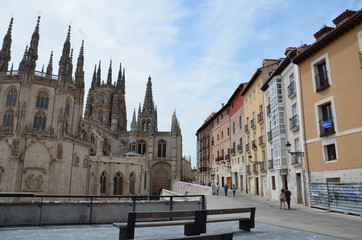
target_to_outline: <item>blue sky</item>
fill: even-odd
[[[36,70],[41,70],[42,65],[47,65],[51,51],[54,50],[54,72],[57,73],[57,68],[68,26],[72,27],[71,42],[74,52],[74,60],[78,56],[81,40],[85,40],[85,66],[86,92],[88,92],[95,64],[102,61],[102,79],[106,80],[110,59],[113,63],[113,79],[116,80],[119,64],[126,68],[126,99],[129,130],[133,111],[143,102],[148,75],[152,76],[154,100],[158,110],[158,130],[163,131],[170,131],[172,113],[176,110],[183,134],[183,151],[186,156],[192,158],[193,166],[196,161],[196,132],[211,112],[219,110],[222,103],[226,103],[238,85],[249,80],[257,68],[261,66],[262,60],[282,57],[286,48],[315,42],[313,36],[323,25],[334,26],[332,20],[347,9],[358,10],[362,8],[362,0],[320,0],[316,1],[280,0],[149,0],[79,0],[75,1],[57,0],[0,0],[2,13],[0,17],[0,39],[2,40],[7,30],[10,18],[14,16],[13,36],[11,61],[17,69],[25,48],[30,41],[38,15],[41,15],[39,53]]]

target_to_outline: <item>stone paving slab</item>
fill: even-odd
[[[0,240],[21,240],[25,239],[30,240],[70,240],[74,239],[81,240],[117,240],[118,238],[119,230],[111,225],[99,225],[53,226],[31,227],[14,227],[0,228]],[[272,239],[308,239],[331,240],[342,239],[338,238],[310,232],[281,227],[269,224],[261,223],[256,222],[256,227],[249,232],[246,232],[238,230],[238,221],[233,221],[231,222],[209,223],[207,226],[207,234],[226,232],[234,232],[234,236],[233,239],[237,240]],[[183,236],[183,226],[168,226],[166,227],[136,228],[135,235],[135,239],[150,240],[156,240],[180,237]]]

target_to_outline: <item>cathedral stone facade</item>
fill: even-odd
[[[120,66],[117,80],[112,82],[112,61],[109,67],[106,81],[102,80],[101,71],[101,63],[95,67],[91,85],[84,105],[84,45],[82,41],[74,72],[73,69],[73,50],[70,43],[71,28],[69,27],[59,63],[58,75],[53,73],[53,51],[51,55],[47,68],[37,72],[36,65],[38,57],[39,29],[40,17],[39,17],[29,46],[27,46],[17,70],[10,66],[13,19],[4,38],[0,56],[0,192],[33,192],[37,194],[94,195],[158,195],[163,188],[170,189],[171,179],[189,177],[191,173],[191,164],[182,157],[182,138],[180,126],[175,113],[171,117],[171,130],[167,132],[158,132],[157,121],[157,110],[153,101],[152,84],[151,77],[148,78],[143,105],[134,111],[129,132],[127,128],[127,122],[125,90],[125,69]],[[85,109],[83,117],[83,105]]]

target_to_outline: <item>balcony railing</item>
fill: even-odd
[[[288,89],[288,97],[290,97],[290,98],[294,96],[295,96],[296,91],[295,82],[293,81],[289,84]]]
[[[298,115],[297,115],[293,116],[293,117],[289,119],[290,126],[290,130],[292,131],[296,131],[295,130],[299,129],[299,124]]]
[[[230,152],[231,152],[232,155],[235,155],[235,148],[231,148]]]
[[[261,124],[264,122],[263,112],[260,112],[257,116],[258,123]]]
[[[259,146],[264,146],[265,144],[264,136],[260,136],[258,139],[259,143]]]
[[[248,133],[249,131],[249,127],[247,123],[245,126],[245,133]]]
[[[251,173],[250,166],[251,165],[247,165],[246,168],[246,172],[250,174]]]
[[[230,155],[228,154],[225,155],[225,160],[229,160],[230,159]]]
[[[271,160],[268,160],[268,169],[273,169],[274,168],[273,159],[269,159]]]
[[[258,164],[258,162],[254,162],[256,163],[253,163],[253,171],[254,173],[258,173],[259,169]]]
[[[256,119],[252,119],[250,122],[251,128],[254,129],[256,127],[255,120]]]
[[[271,108],[269,103],[266,108],[266,112],[268,116],[271,112]]]
[[[292,154],[294,155],[291,155],[291,164],[294,165],[301,164],[302,162],[302,157],[295,155],[297,154]]]
[[[240,144],[238,144],[237,147],[239,153],[243,151],[242,145]]]
[[[264,172],[267,171],[267,161],[265,160],[261,162],[260,165],[260,171]]]
[[[319,72],[320,73],[315,76],[316,92],[317,90],[317,92],[329,87],[330,86],[328,78],[328,72],[329,71],[325,71],[327,70]]]
[[[272,140],[272,131],[271,130],[267,132],[267,136],[269,142],[270,141]]]
[[[250,144],[249,143],[245,145],[245,151],[248,152],[250,151]]]
[[[252,147],[253,149],[257,149],[257,140],[253,140],[252,143]]]
[[[327,119],[323,119],[319,121],[320,133],[320,137],[326,136],[330,135],[335,134],[335,131],[333,118],[329,118]]]

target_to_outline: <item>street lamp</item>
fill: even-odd
[[[286,145],[285,145],[287,149],[287,150],[291,155],[295,155],[299,157],[304,157],[304,152],[292,152],[290,151],[291,145],[289,141],[287,141]]]

